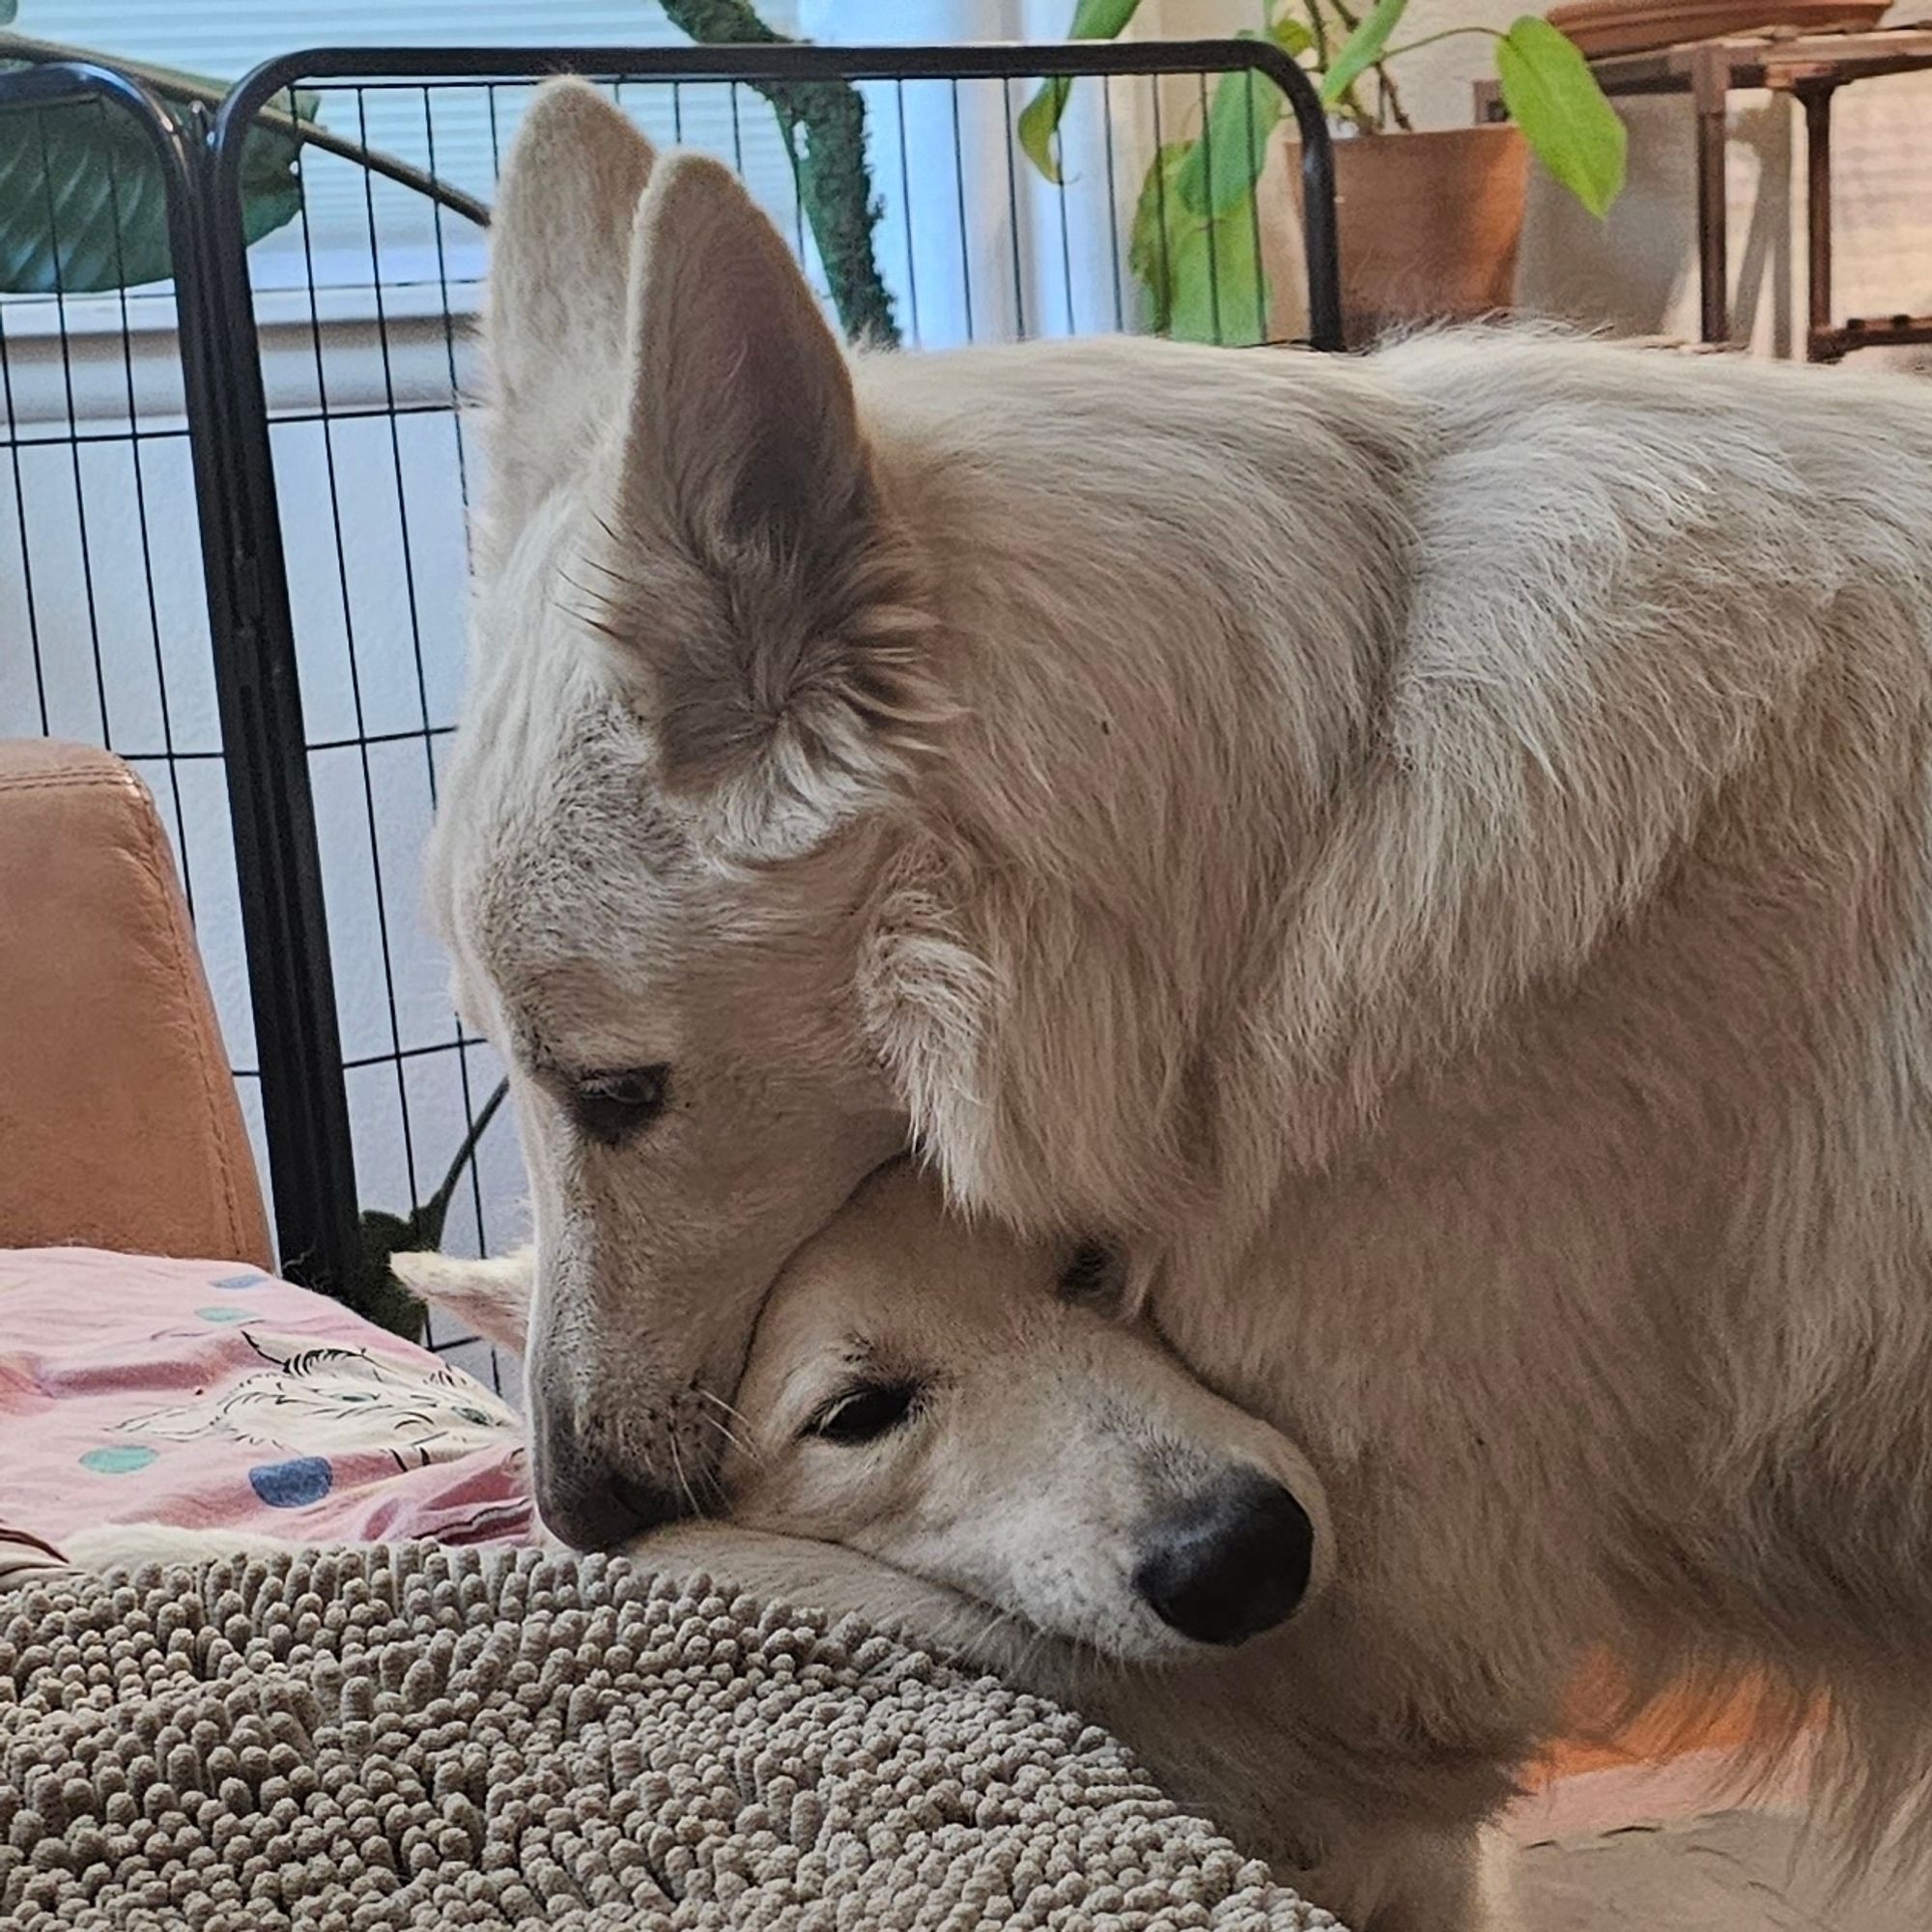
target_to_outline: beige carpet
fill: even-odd
[[[1716,1761],[1691,1759],[1660,1768],[1598,1773],[1565,1780],[1519,1814],[1513,1832],[1520,1846],[1517,1877],[1523,1932],[1926,1932],[1932,1925],[1932,1889],[1925,1880],[1870,1877],[1835,1892],[1830,1833],[1822,1827],[1809,1830],[1792,1793],[1760,1806],[1722,1808],[1714,1792]]]

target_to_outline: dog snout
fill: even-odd
[[[540,1427],[536,1441],[534,1489],[538,1511],[548,1530],[572,1548],[583,1550],[611,1549],[683,1514],[677,1492],[671,1488],[616,1467],[581,1442],[569,1430]]]
[[[1137,1593],[1170,1628],[1198,1642],[1232,1646],[1286,1621],[1299,1605],[1309,1585],[1314,1560],[1314,1528],[1308,1513],[1291,1491],[1257,1473],[1244,1472],[1221,1482],[1155,1523],[1148,1533],[1148,1549],[1132,1577]]]

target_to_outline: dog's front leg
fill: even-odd
[[[1024,1630],[991,1606],[894,1568],[845,1547],[708,1521],[686,1521],[659,1530],[625,1547],[631,1561],[675,1577],[708,1577],[718,1584],[836,1618],[851,1615],[944,1656],[960,1660],[1051,1697],[1065,1693],[1037,1679],[1054,1675],[1047,1662],[1062,1648]]]

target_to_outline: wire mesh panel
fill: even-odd
[[[184,339],[206,340],[191,314],[204,292],[194,237],[193,152],[171,116],[139,88],[105,71],[64,64],[0,74],[0,737],[45,736],[102,746],[126,757],[152,789],[174,847],[257,1153],[266,1173],[262,1094],[204,550],[219,517],[198,471],[211,453],[190,432],[207,389],[183,355]]]
[[[1241,344],[1337,334],[1326,139],[1311,92],[1272,50],[1233,43],[1180,47],[595,50],[321,53],[276,63],[238,88],[217,124],[212,241],[225,272],[242,496],[251,494],[266,666],[284,658],[300,695],[289,755],[313,796],[338,1063],[315,1069],[315,1093],[339,1080],[355,1196],[303,1224],[351,1231],[355,1208],[402,1212],[448,1194],[439,1238],[450,1251],[496,1252],[523,1234],[522,1170],[507,1121],[485,1118],[503,1068],[451,1013],[445,963],[424,919],[421,861],[464,678],[468,528],[476,457],[459,408],[472,376],[489,206],[505,148],[546,72],[564,67],[588,75],[659,141],[706,148],[735,168],[791,243],[831,317],[851,334],[916,349],[1037,335],[1157,328]],[[241,142],[265,115],[302,128],[298,202],[286,225],[249,253],[240,245],[248,188]],[[839,224],[828,177],[856,167],[863,238]],[[1299,118],[1299,151],[1281,132],[1285,106]]]

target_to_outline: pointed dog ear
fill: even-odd
[[[534,1277],[534,1250],[526,1248],[503,1259],[468,1260],[420,1251],[399,1251],[390,1257],[390,1266],[397,1279],[421,1301],[460,1321],[481,1338],[521,1357],[525,1353]]]
[[[636,210],[653,169],[656,151],[631,121],[593,88],[577,79],[559,79],[537,91],[503,166],[494,217],[484,339],[490,377],[488,430],[491,463],[490,524],[499,534],[514,534],[542,497],[582,462],[608,414],[625,350],[629,261]]]
[[[807,847],[904,772],[946,711],[929,680],[927,598],[912,543],[881,498],[845,355],[783,241],[730,171],[703,156],[676,154],[659,166],[639,206],[632,247],[625,422],[608,495],[611,549],[596,576],[610,588],[596,627],[614,641],[656,738],[664,785],[711,813],[719,837],[733,848],[772,857]]]
[[[729,169],[704,156],[678,154],[666,164],[640,206],[632,261],[638,276],[631,321],[633,436],[626,452],[627,481],[648,500],[668,504],[706,563],[735,561],[747,551],[822,558],[845,546],[869,508],[870,477],[847,360],[785,243]]]

